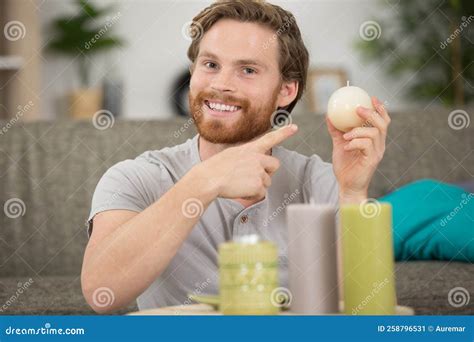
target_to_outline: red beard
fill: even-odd
[[[235,144],[247,142],[263,134],[272,127],[271,121],[271,117],[276,109],[276,104],[279,88],[278,86],[269,103],[258,108],[253,107],[247,99],[241,99],[228,95],[220,95],[214,92],[207,92],[203,91],[199,93],[194,97],[189,92],[189,99],[191,115],[195,122],[199,134],[207,141],[218,144]],[[239,115],[240,117],[231,125],[226,124],[226,119],[217,119],[206,117],[203,112],[204,100],[217,100],[224,103],[231,103],[237,106],[241,107]]]

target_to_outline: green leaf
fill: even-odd
[[[106,14],[112,10],[113,6],[100,9],[97,8],[88,1],[84,0],[75,0],[79,10],[76,15],[72,17],[61,17],[52,21],[52,27],[55,35],[47,46],[47,50],[66,55],[75,56],[81,52],[85,54],[95,53],[113,48],[124,44],[123,40],[118,37],[111,37],[111,29],[104,30],[106,23],[100,24],[97,18]]]
[[[430,0],[423,1],[399,0],[392,4],[388,3],[384,0],[379,2],[385,6],[389,6],[388,13],[392,13],[392,18],[383,21],[390,30],[383,29],[383,34],[377,40],[366,42],[359,39],[355,42],[355,48],[365,60],[379,64],[383,62],[383,69],[389,76],[396,77],[405,73],[411,74],[412,78],[405,88],[405,95],[420,100],[427,100],[431,101],[437,98],[444,104],[454,104],[454,85],[449,85],[453,77],[453,44],[449,42],[446,46],[440,47],[453,32],[453,23],[460,23],[463,16],[467,18],[474,13],[474,0],[450,0],[446,1]],[[474,64],[469,67],[474,59],[473,30],[470,25],[460,33],[461,49],[461,66],[466,103],[474,99],[474,90],[471,85],[474,84]]]
[[[100,51],[109,50],[112,48],[117,47],[123,45],[123,41],[118,38],[102,38],[90,44],[89,53],[95,53]]]

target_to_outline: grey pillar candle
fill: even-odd
[[[287,206],[288,247],[289,269],[289,286],[292,297],[291,306],[291,312],[298,314],[323,314],[338,313],[338,290],[336,230],[335,218],[336,210],[334,206],[311,204],[295,204]]]

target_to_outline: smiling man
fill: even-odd
[[[295,125],[272,130],[275,113],[282,111],[290,112],[303,93],[307,77],[308,55],[294,16],[280,7],[261,1],[217,1],[197,15],[193,22],[199,33],[189,48],[188,55],[192,63],[189,101],[198,134],[183,144],[156,151],[147,151],[135,159],[121,162],[110,168],[99,181],[93,197],[89,220],[89,242],[85,253],[82,272],[82,289],[87,302],[98,312],[107,312],[124,307],[136,299],[140,309],[188,303],[187,293],[218,293],[217,249],[220,243],[244,234],[258,234],[278,245],[279,251],[280,285],[288,287],[287,235],[284,215],[274,215],[289,198],[294,203],[317,202],[337,206],[341,203],[358,203],[366,199],[370,181],[384,153],[386,133],[390,120],[389,115],[377,99],[372,99],[376,112],[363,108],[358,108],[358,114],[369,122],[371,127],[357,128],[345,134],[335,129],[328,120],[328,129],[333,141],[333,164],[325,163],[316,155],[308,157],[276,146],[298,132]],[[102,305],[99,298],[104,295],[111,297],[107,306]]]

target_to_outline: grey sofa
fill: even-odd
[[[191,122],[181,119],[166,121],[154,121],[140,122],[116,120],[113,126],[104,130],[97,129],[88,121],[60,121],[17,124],[0,123],[0,127],[7,128],[0,137],[0,202],[3,206],[10,198],[20,198],[26,206],[22,216],[13,219],[1,212],[0,245],[0,314],[94,314],[83,299],[80,287],[80,273],[83,253],[87,242],[85,223],[93,191],[101,175],[114,163],[129,158],[133,158],[144,151],[179,144],[195,134]],[[393,119],[388,138],[386,154],[374,178],[370,191],[370,197],[377,197],[413,180],[430,177],[448,182],[472,181],[474,172],[474,124],[460,130],[453,130],[448,124],[449,109],[424,111],[420,109],[403,113],[390,113]],[[447,261],[412,261],[396,264],[397,292],[399,304],[413,306],[418,314],[473,314],[474,299],[459,309],[448,304],[448,291],[457,286],[462,286],[474,297],[474,265]],[[308,115],[294,115],[293,120],[301,128],[297,135],[285,143],[286,147],[307,155],[315,153],[330,162],[332,145],[322,116]],[[134,302],[118,314],[137,309]],[[29,284],[27,290],[17,291]]]

